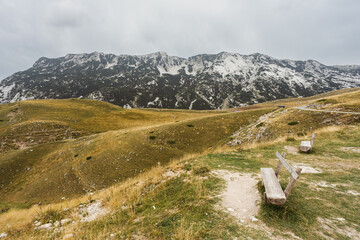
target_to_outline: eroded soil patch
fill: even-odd
[[[222,194],[222,205],[229,213],[237,218],[241,222],[256,221],[255,215],[257,215],[259,208],[260,199],[260,195],[257,189],[258,180],[254,178],[251,174],[242,174],[234,172],[223,170],[217,170],[215,173],[226,181],[227,187]]]

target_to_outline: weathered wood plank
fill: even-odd
[[[271,168],[261,168],[261,172],[262,178],[265,188],[266,194],[266,201],[276,205],[281,205],[285,203],[286,201],[286,197],[281,187],[277,178],[276,178],[274,170]]]
[[[296,181],[296,179],[292,178],[291,178],[284,192],[284,193],[286,197],[286,199],[289,195]],[[297,168],[296,171],[297,174],[300,174],[302,170],[301,168]]]
[[[312,134],[311,147],[313,147],[315,139],[315,133]]]
[[[277,178],[281,170],[282,166],[282,164],[280,160],[279,161],[277,167],[275,171],[275,175]]]
[[[279,174],[281,170],[282,166],[282,162],[279,160],[277,167],[275,171],[275,172],[276,177],[278,177]],[[282,152],[282,155],[285,159],[286,153],[285,152]]]
[[[299,176],[298,175],[287,162],[285,158],[278,152],[276,152],[276,155],[280,161],[281,161],[285,168],[289,171],[291,175],[295,180],[298,179]]]
[[[310,141],[302,141],[301,140],[300,149],[302,152],[307,152],[312,150],[312,146]]]

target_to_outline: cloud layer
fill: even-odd
[[[135,0],[129,1],[107,0],[0,0],[0,79],[8,76],[15,72],[27,69],[40,57],[57,57],[72,53],[91,52],[95,51],[118,54],[143,54],[159,51],[165,51],[170,55],[186,57],[202,53],[215,53],[226,51],[248,54],[258,52],[279,58],[300,59],[315,59],[328,65],[337,64],[360,64],[360,1],[356,0],[339,1],[329,0],[185,0]]]

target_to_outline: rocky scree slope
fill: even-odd
[[[235,53],[204,54],[186,58],[171,56],[161,52],[138,56],[106,54],[96,52],[88,54],[70,54],[63,57],[51,59],[43,57],[36,61],[30,69],[16,73],[0,82],[0,103],[6,103],[29,99],[68,98],[87,98],[107,101],[114,104],[127,107],[197,109],[214,109],[234,107],[282,98],[308,96],[329,91],[360,86],[360,66],[327,66],[313,60],[302,61],[280,60],[261,54],[243,55]]]

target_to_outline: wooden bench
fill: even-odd
[[[310,141],[301,141],[300,147],[300,151],[305,152],[310,152],[312,150],[314,143],[315,137],[315,133],[313,133],[312,136],[312,140]]]
[[[292,167],[288,164],[285,158],[285,153],[280,154],[279,152],[276,152],[276,155],[279,160],[277,167],[275,171],[271,168],[261,168],[261,172],[262,180],[265,190],[264,197],[265,203],[269,203],[277,205],[283,205],[286,201],[296,181],[299,177],[299,175],[302,169],[298,168],[294,171]],[[282,165],[288,170],[291,175],[291,178],[285,190],[283,191],[279,182],[278,178]]]

